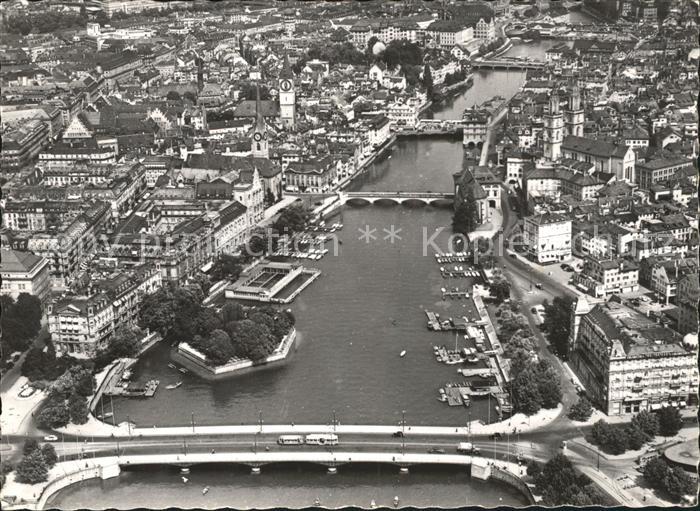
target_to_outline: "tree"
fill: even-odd
[[[556,408],[561,400],[562,394],[560,384],[560,379],[558,374],[549,361],[545,359],[541,359],[535,366],[538,389],[542,400],[541,404],[543,408],[548,409]]]
[[[144,296],[139,313],[139,323],[141,327],[160,332],[166,338],[177,340],[189,340],[195,334],[196,324],[196,319],[202,309],[202,303],[201,289],[196,290],[191,288],[178,287],[173,284],[159,289],[154,293]]]
[[[490,286],[490,294],[495,297],[498,301],[502,301],[510,297],[510,282],[504,278],[500,278],[498,279],[494,279]]]
[[[210,275],[212,280],[217,282],[225,279],[232,282],[238,279],[242,271],[242,267],[240,258],[227,254],[221,254],[216,260],[210,271]]]
[[[370,59],[374,57],[373,50],[373,49],[375,45],[380,40],[375,36],[371,36],[368,41],[367,44],[366,51],[365,49],[366,54]]]
[[[478,224],[478,212],[471,188],[468,188],[466,198],[457,208],[454,213],[452,224],[453,232],[467,236],[469,232],[473,232]]]
[[[570,317],[573,304],[573,299],[567,296],[556,296],[551,305],[544,301],[544,323],[546,326],[546,333],[549,341],[559,355],[566,358],[568,354],[568,347],[570,331]]]
[[[78,394],[72,394],[68,401],[68,409],[71,422],[78,425],[87,423],[89,412],[86,398]]]
[[[46,481],[48,477],[48,468],[41,451],[37,449],[29,455],[24,456],[18,465],[16,471],[16,480],[21,483],[28,484],[34,484]]]
[[[648,460],[643,468],[643,475],[647,482],[658,489],[664,480],[669,467],[663,458],[661,456]]]
[[[243,306],[238,303],[233,303],[229,302],[224,305],[221,310],[221,316],[222,322],[226,325],[232,322],[238,321],[245,318],[245,312]]]
[[[307,227],[310,216],[310,213],[306,207],[300,204],[293,204],[283,210],[273,225],[273,227],[278,233],[291,235],[295,233],[303,231]]]
[[[259,362],[263,360],[272,353],[277,346],[275,340],[266,326],[257,324],[248,319],[236,322],[234,331],[231,339],[236,355],[242,356],[250,359],[255,362]]]
[[[538,412],[542,405],[542,398],[539,391],[539,387],[536,382],[536,376],[531,368],[527,368],[519,373],[512,381],[512,394],[514,405],[516,412],[523,413],[527,415],[532,415]]]
[[[665,437],[670,437],[674,436],[679,432],[683,425],[682,418],[677,408],[668,406],[662,408],[657,413],[659,421],[659,434]]]
[[[46,443],[41,446],[41,453],[45,461],[48,468],[51,468],[57,463],[58,459],[54,446],[50,444]]]
[[[174,90],[172,90],[167,93],[166,98],[167,100],[172,101],[180,101],[181,99],[180,93]]]
[[[200,312],[196,320],[196,326],[195,331],[200,335],[205,337],[215,330],[223,328],[224,324],[219,314],[217,314],[215,310],[211,308],[205,307]]]
[[[632,450],[637,450],[641,448],[649,439],[647,435],[640,429],[634,424],[629,424],[624,429],[627,439],[626,443],[628,448]]]
[[[657,414],[644,410],[633,417],[631,423],[637,427],[646,434],[649,438],[653,438],[659,432],[659,418]]]
[[[133,358],[138,355],[140,348],[140,340],[143,336],[143,332],[137,327],[130,325],[123,325],[118,328],[110,339],[107,347],[99,351],[95,358],[95,368],[98,370],[105,367],[113,361],[119,358]]]
[[[432,98],[434,94],[434,88],[433,79],[431,71],[429,64],[424,65],[422,82],[427,94],[428,98]]]
[[[70,421],[70,414],[64,402],[59,403],[52,403],[47,406],[38,414],[37,419],[38,424],[42,427],[52,429],[63,427],[67,425]]]
[[[225,331],[217,329],[211,332],[208,338],[204,340],[200,343],[199,348],[206,356],[207,365],[218,366],[226,363],[233,357],[234,352],[229,335]]]
[[[665,477],[663,480],[663,489],[676,501],[680,500],[683,496],[688,495],[693,496],[697,494],[697,481],[689,475],[689,474],[679,467],[671,467],[667,472]]]
[[[194,93],[190,91],[186,91],[183,95],[182,97],[187,100],[194,104],[198,103],[197,102],[197,97]]]
[[[25,456],[30,454],[39,448],[39,445],[37,440],[33,438],[28,438],[24,440],[23,449],[23,455]]]
[[[593,410],[592,406],[589,400],[584,396],[579,398],[577,403],[572,406],[567,416],[572,420],[581,422],[585,422],[591,417]]]

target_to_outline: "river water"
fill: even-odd
[[[511,486],[495,481],[486,483],[471,481],[466,470],[442,466],[412,467],[409,475],[399,475],[397,467],[377,465],[352,465],[340,467],[335,475],[326,474],[325,467],[309,464],[264,466],[260,475],[250,475],[249,469],[233,466],[222,467],[200,466],[193,469],[186,484],[182,482],[176,469],[156,469],[152,467],[122,472],[118,478],[105,481],[93,480],[69,487],[48,502],[48,506],[64,509],[105,508],[127,509],[144,508],[243,508],[300,508],[313,506],[316,498],[325,507],[361,506],[367,508],[373,499],[380,506],[391,507],[394,496],[399,496],[401,505],[421,507],[457,507],[471,505],[494,507],[501,505],[518,507],[527,505],[527,500]],[[204,497],[201,491],[206,485],[209,491]]]
[[[197,424],[233,424],[257,422],[260,412],[265,423],[330,423],[333,413],[344,424],[398,424],[403,409],[409,425],[462,425],[469,419],[496,417],[488,401],[473,401],[471,408],[451,408],[437,400],[438,390],[447,382],[459,380],[455,367],[438,364],[432,354],[433,344],[454,347],[455,338],[448,334],[427,331],[425,309],[458,318],[462,302],[441,300],[440,288],[446,285],[426,241],[437,231],[436,244],[447,251],[452,210],[438,207],[378,206],[344,207],[338,219],[345,225],[339,236],[338,253],[307,264],[320,268],[323,275],[290,304],[297,318],[298,344],[287,364],[213,383],[167,368],[169,346],[155,346],[134,367],[136,380],[160,379],[161,387],[152,399],[113,399],[115,421],[130,420],[140,426],[189,424],[193,415]],[[508,486],[471,484],[467,475],[457,469],[431,467],[400,478],[394,468],[343,468],[332,478],[319,469],[281,466],[255,477],[233,470],[194,469],[190,485],[184,486],[174,471],[165,468],[125,473],[114,483],[87,483],[59,493],[52,505],[63,508],[100,507],[224,507],[309,506],[317,496],[325,506],[368,505],[372,498],[387,505],[397,492],[405,505],[438,505],[447,507],[476,503],[484,506],[525,504],[523,498]],[[459,140],[424,139],[399,141],[388,159],[375,163],[354,185],[355,189],[386,191],[452,191],[452,174],[462,168],[463,150]],[[512,97],[523,80],[523,73],[502,71],[477,74],[473,87],[434,115],[454,119],[461,117],[463,109],[497,95]],[[183,386],[169,391],[164,386],[183,379]],[[212,489],[204,499],[200,490],[205,484]],[[463,279],[450,286],[467,285]],[[360,239],[364,231],[371,236]]]

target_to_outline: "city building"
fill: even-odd
[[[639,275],[639,267],[635,262],[624,259],[605,259],[588,255],[585,258],[582,272],[573,274],[573,283],[578,287],[595,298],[607,297],[613,294],[627,293],[636,291],[640,288],[638,283]]]
[[[482,224],[489,222],[492,217],[493,210],[501,210],[501,183],[488,166],[468,166],[460,172],[453,174],[453,178],[455,194],[455,208],[459,208],[465,201],[475,201],[477,213],[479,223]]]
[[[635,175],[635,168],[636,156],[633,148],[624,144],[620,144],[571,135],[567,135],[561,143],[561,153],[564,157],[589,163],[594,163],[596,171],[614,174],[618,180],[625,180],[629,182],[636,182]]]
[[[650,189],[652,185],[670,180],[686,169],[694,171],[694,159],[682,157],[673,157],[657,158],[641,163],[637,163],[635,167],[637,182],[642,189]]]
[[[283,62],[283,67],[279,77],[279,88],[280,118],[282,125],[288,128],[294,128],[296,115],[296,94],[294,80],[294,76],[289,61],[288,56],[285,54]]]
[[[549,100],[549,107],[548,111],[544,116],[544,129],[543,133],[544,153],[544,157],[550,161],[556,161],[561,157],[562,151],[562,143],[564,132],[564,117],[560,110],[559,97],[556,93],[551,93]]]
[[[698,307],[700,304],[700,289],[698,280],[699,276],[697,271],[686,274],[679,279],[677,287],[677,297],[676,302],[678,309],[678,331],[682,334],[687,334],[692,333],[697,334],[698,330]]]
[[[0,259],[0,273],[2,280],[0,294],[10,296],[15,299],[22,293],[30,294],[39,298],[41,302],[45,302],[51,291],[48,260],[28,252],[1,249]]]
[[[524,241],[528,247],[527,252],[529,257],[540,263],[550,263],[563,261],[571,258],[572,250],[572,220],[563,215],[553,214],[543,214],[524,217]]]
[[[696,348],[683,344],[683,336],[613,299],[591,307],[587,303],[585,297],[580,297],[572,315],[570,354],[570,365],[582,383],[590,400],[607,415],[629,415],[644,411],[654,411],[666,406],[682,407],[697,403],[698,370]]]

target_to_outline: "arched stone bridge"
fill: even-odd
[[[427,205],[449,205],[454,203],[454,193],[430,192],[372,192],[365,191],[363,192],[339,192],[338,196],[341,204],[351,203],[360,204],[374,204],[382,201],[397,204],[411,203]]]

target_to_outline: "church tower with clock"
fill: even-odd
[[[294,128],[295,122],[295,103],[294,76],[286,53],[283,62],[283,66],[279,78],[279,93],[280,117],[282,124],[285,128]]]
[[[251,153],[253,157],[269,159],[269,148],[268,143],[267,128],[261,106],[259,87],[256,86],[256,112],[255,122],[253,128],[253,134],[252,149]]]

